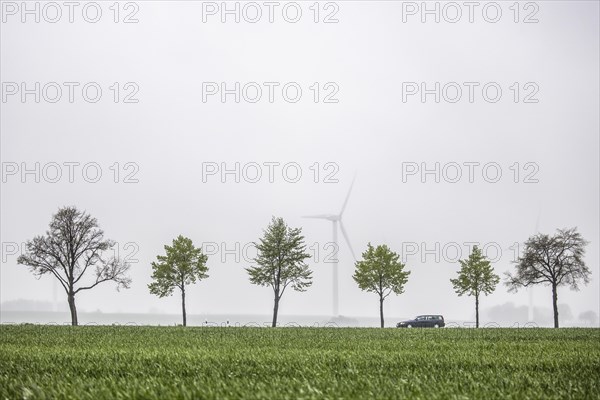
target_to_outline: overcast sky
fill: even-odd
[[[516,14],[510,2],[498,2],[502,14],[494,24],[497,9],[482,2],[473,11],[471,24],[466,6],[458,23],[456,9],[440,3],[440,23],[404,1],[342,1],[320,5],[317,17],[311,1],[275,7],[271,24],[266,6],[260,1],[261,19],[253,24],[257,8],[240,3],[240,22],[214,8],[222,3],[152,1],[121,4],[117,24],[111,2],[98,2],[103,14],[95,24],[95,8],[83,2],[73,10],[74,23],[69,23],[68,8],[59,4],[62,16],[55,24],[56,10],[40,4],[40,23],[21,11],[21,3],[3,2],[1,33],[1,158],[2,162],[1,237],[3,246],[0,301],[22,299],[53,301],[52,278],[35,279],[26,267],[17,265],[12,243],[22,243],[45,231],[53,213],[61,206],[74,205],[96,216],[107,237],[119,242],[120,254],[132,260],[132,288],[117,293],[110,283],[78,295],[78,309],[108,312],[180,312],[179,296],[161,299],[148,293],[152,260],[180,233],[215,253],[208,260],[210,278],[188,289],[188,313],[269,314],[272,309],[272,290],[251,285],[244,270],[252,261],[223,252],[257,240],[273,215],[283,217],[291,226],[303,228],[307,244],[319,251],[311,261],[315,282],[307,293],[286,292],[279,310],[282,314],[327,315],[331,313],[331,263],[325,262],[332,236],[331,222],[300,218],[306,214],[339,213],[354,176],[356,180],[342,220],[358,256],[369,242],[387,245],[404,256],[411,275],[404,294],[387,299],[386,312],[391,318],[436,312],[450,319],[473,319],[473,299],[456,296],[449,281],[458,269],[456,250],[466,259],[469,241],[486,245],[498,275],[513,268],[514,251],[508,248],[537,232],[552,233],[558,228],[577,227],[589,243],[585,260],[592,271],[592,282],[577,292],[559,289],[559,303],[568,304],[575,315],[591,309],[599,314],[599,7],[596,1],[540,1]],[[352,279],[353,259],[340,234],[340,313],[349,316],[377,316],[377,296],[360,291]],[[528,305],[527,291],[511,294],[500,284],[495,293],[481,300],[483,309],[503,304]],[[535,306],[551,308],[551,291],[547,286],[534,289]],[[240,83],[239,104],[231,93],[221,98],[222,81],[228,91]],[[39,162],[39,183],[34,173],[22,175],[24,168],[34,170]],[[239,183],[234,173],[222,175],[223,168],[234,170],[239,164]],[[439,174],[422,174],[424,168],[434,170],[438,162]],[[439,103],[435,102],[436,81],[439,85]],[[56,179],[56,165],[60,165],[62,176]],[[138,23],[122,23],[126,16]],[[70,183],[69,164],[75,173]],[[255,179],[258,164],[262,177]]]

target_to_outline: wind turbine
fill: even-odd
[[[56,312],[58,311],[57,289],[57,286],[56,279],[53,279],[53,311]]]
[[[529,285],[527,288],[528,298],[528,322],[533,322],[534,316],[534,300],[533,302],[534,296],[533,285]],[[537,235],[539,232],[539,227],[541,211],[541,205],[538,211],[537,219],[536,219],[534,235]],[[518,250],[522,250],[519,244]],[[521,255],[517,254],[517,257]]]
[[[534,295],[533,294],[533,285],[529,285],[528,290],[529,299],[528,310],[528,320],[529,322],[533,322],[533,316],[534,312],[533,299]],[[538,210],[538,215],[536,220],[535,229],[535,235],[539,234],[539,227],[541,211],[541,204]]]
[[[338,268],[339,245],[338,244],[338,227],[340,229],[354,260],[357,261],[347,233],[342,222],[342,217],[350,196],[354,182],[354,178],[353,180],[339,214],[325,214],[304,216],[304,218],[320,219],[327,220],[332,222],[332,241],[334,244],[337,252],[333,263],[332,276],[333,285],[332,290],[332,306],[333,316],[335,317],[339,316],[339,300],[338,289],[339,285]]]
[[[534,290],[533,285],[529,285],[526,289],[528,294],[528,322],[533,322],[534,316]],[[541,212],[541,203],[538,209],[538,214],[536,219],[534,235],[539,234],[539,228]],[[516,254],[515,257],[519,257],[522,250],[520,243],[515,243],[514,245],[509,247],[507,250],[514,250],[516,244],[516,249],[519,254]]]

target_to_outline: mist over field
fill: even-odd
[[[116,253],[130,264],[131,289],[117,291],[110,281],[76,297],[82,323],[176,324],[181,310],[179,294],[163,298],[149,294],[153,261],[174,238],[183,234],[208,253],[208,278],[188,288],[186,301],[191,324],[268,322],[273,308],[272,290],[250,284],[245,268],[254,265],[252,242],[257,241],[273,216],[283,217],[291,227],[301,227],[309,251],[314,284],[304,293],[287,291],[281,302],[282,323],[323,324],[332,321],[332,258],[339,258],[339,315],[343,326],[378,326],[378,296],[360,290],[353,279],[355,261],[342,233],[338,233],[339,252],[332,248],[332,222],[302,216],[339,213],[347,197],[343,220],[349,242],[358,259],[370,243],[385,244],[400,255],[411,273],[403,294],[385,300],[386,327],[421,314],[442,314],[447,321],[474,322],[474,299],[456,295],[450,283],[475,242],[484,248],[497,275],[512,271],[523,242],[536,232],[554,234],[556,229],[575,227],[588,242],[585,257],[592,280],[577,291],[559,287],[561,326],[599,326],[600,303],[599,156],[599,25],[597,1],[546,1],[537,3],[536,23],[522,23],[533,10],[521,8],[518,18],[504,1],[499,22],[486,22],[479,7],[471,24],[464,8],[461,21],[421,22],[422,14],[397,2],[342,1],[332,9],[320,3],[318,23],[310,3],[300,2],[302,17],[296,24],[284,20],[278,7],[270,24],[265,7],[260,22],[221,20],[221,13],[200,2],[136,2],[137,11],[121,5],[118,24],[109,3],[101,3],[102,19],[90,24],[76,12],[74,22],[60,21],[21,22],[21,10],[3,9],[0,44],[0,75],[3,85],[0,128],[2,175],[0,199],[2,258],[0,273],[0,322],[69,322],[67,299],[63,290],[49,275],[37,280],[18,260],[26,241],[44,233],[58,207],[75,206],[96,218],[106,237],[117,241]],[[540,285],[510,294],[501,282],[493,293],[480,299],[482,323],[552,325],[551,288]],[[103,93],[96,103],[89,101],[98,86]],[[56,87],[47,83],[56,82],[63,96],[54,103]],[[297,102],[289,101],[299,86],[303,94]],[[137,23],[122,23],[130,13]],[[73,82],[73,102],[66,82]],[[327,15],[338,22],[323,23]]]
[[[310,0],[282,1],[173,1],[159,0],[89,1],[1,0],[0,11],[0,399],[430,399],[600,399],[600,1],[577,0],[497,1]]]

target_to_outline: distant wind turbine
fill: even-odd
[[[332,306],[333,316],[335,317],[339,316],[339,300],[338,289],[339,285],[338,268],[339,245],[338,244],[338,225],[354,260],[357,261],[347,233],[342,222],[342,217],[350,196],[354,182],[354,178],[353,180],[339,214],[325,214],[304,216],[304,218],[322,219],[327,220],[332,222],[332,241],[334,244],[337,252],[334,260],[332,273],[333,277],[332,298]]]
[[[57,286],[56,279],[53,279],[53,311],[56,312],[58,311],[57,289]]]
[[[528,322],[533,322],[534,316],[534,290],[533,285],[529,285],[526,289],[528,294]],[[539,228],[541,212],[541,207],[540,205],[538,212],[537,218],[536,219],[534,235],[539,234]],[[519,252],[523,251],[519,243],[516,248]],[[520,254],[516,254],[516,258],[520,256]],[[509,249],[513,249],[512,245]]]
[[[531,322],[533,321],[534,313],[534,307],[533,300],[534,296],[533,291],[533,285],[529,285],[528,290],[529,299],[528,312],[528,321]],[[539,228],[541,212],[541,204],[538,210],[538,215],[536,220],[535,229],[535,234],[536,236],[539,232]]]

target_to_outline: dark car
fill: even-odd
[[[445,326],[444,317],[441,315],[420,315],[411,320],[403,321],[400,322],[395,325],[399,328],[426,327],[438,328]]]

